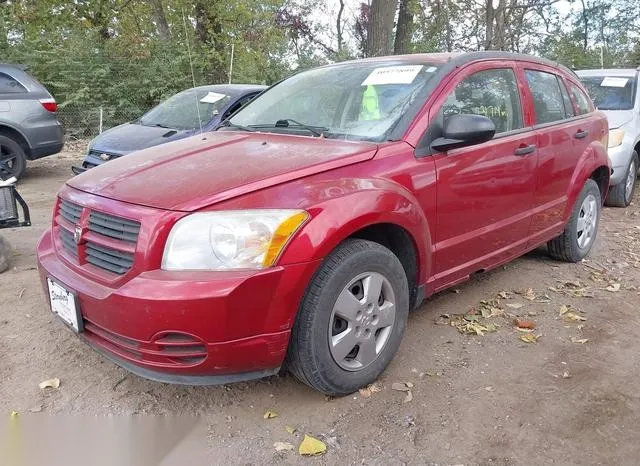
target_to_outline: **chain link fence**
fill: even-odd
[[[108,129],[127,122],[135,120],[142,116],[150,108],[126,107],[102,106],[90,108],[83,108],[75,106],[60,106],[57,111],[58,119],[63,126],[65,131],[66,139],[85,140],[90,139]]]

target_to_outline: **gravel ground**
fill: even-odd
[[[131,419],[128,415],[194,415],[198,421],[191,446],[196,449],[206,445],[207,464],[418,464],[463,465],[598,464],[636,465],[640,456],[640,394],[640,329],[638,280],[640,276],[640,199],[627,209],[605,209],[596,246],[587,262],[566,265],[548,259],[543,248],[452,290],[435,295],[410,316],[408,328],[398,354],[372,390],[339,399],[327,399],[285,374],[256,382],[214,387],[185,387],[154,383],[130,374],[96,354],[51,315],[38,281],[35,263],[35,243],[50,221],[54,197],[84,147],[71,148],[63,153],[31,164],[18,189],[31,206],[33,227],[2,231],[14,248],[13,267],[0,276],[0,409],[8,416],[14,409],[23,420],[51,419],[52,414],[116,415],[116,419]],[[296,451],[305,432],[321,440],[329,447],[323,456],[303,459]],[[526,343],[512,322],[515,317],[535,322],[537,342]],[[56,376],[61,382],[58,389],[39,389],[39,382]],[[404,403],[408,393],[392,389],[394,382],[409,385],[412,399]],[[482,335],[460,333],[452,323],[481,331]],[[275,451],[274,442],[289,442],[295,450]],[[264,420],[266,410],[277,412],[278,417]],[[288,433],[285,426],[295,427],[296,433]]]

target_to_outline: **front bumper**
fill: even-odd
[[[96,350],[123,367],[143,377],[164,382],[196,385],[225,383],[266,376],[277,372],[284,359],[291,329],[302,294],[318,263],[295,264],[258,271],[202,272],[171,272],[156,270],[141,273],[118,286],[97,283],[71,267],[57,255],[50,229],[42,237],[37,247],[38,265],[41,280],[46,293],[46,277],[51,277],[77,295],[85,330],[79,335]]]
[[[626,172],[630,162],[634,149],[633,145],[624,141],[621,145],[608,149],[608,155],[610,159],[613,172],[610,181],[610,186],[615,186],[626,179]]]

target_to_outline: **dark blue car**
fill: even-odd
[[[74,172],[78,173],[134,151],[158,145],[191,136],[199,132],[201,124],[203,132],[213,130],[223,121],[265,89],[267,86],[235,84],[231,85],[217,85],[201,86],[183,91],[173,96],[152,109],[137,120],[114,127],[102,133],[90,142],[82,167],[74,167]]]

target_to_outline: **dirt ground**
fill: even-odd
[[[0,411],[9,415],[13,409],[26,419],[56,414],[123,415],[197,415],[208,450],[207,464],[412,464],[465,465],[598,464],[637,465],[640,461],[640,298],[640,198],[628,209],[605,209],[597,242],[588,261],[576,265],[551,261],[541,248],[499,270],[477,277],[455,290],[439,293],[412,314],[400,350],[372,391],[330,400],[285,375],[249,383],[212,387],[171,386],[141,379],[103,359],[82,342],[50,313],[38,280],[35,265],[35,243],[50,221],[53,199],[61,184],[71,176],[70,165],[78,160],[82,147],[31,164],[18,188],[31,207],[33,227],[2,231],[15,249],[14,267],[0,277]],[[303,459],[296,451],[305,432],[321,440],[329,447],[323,456]],[[526,343],[512,323],[515,316],[533,321],[538,342]],[[412,401],[404,402],[407,393],[391,389],[395,382],[411,382]],[[58,389],[39,389],[39,382],[56,376],[62,381]],[[276,452],[273,442],[290,442],[296,450]],[[483,335],[461,334],[452,323],[481,331]],[[275,419],[262,418],[267,409],[279,414]],[[286,426],[296,427],[297,433],[287,433]]]

